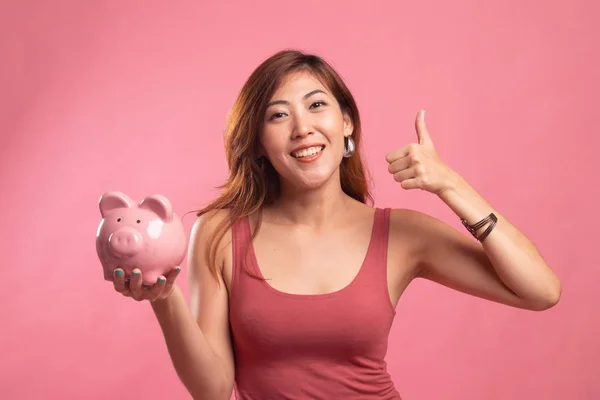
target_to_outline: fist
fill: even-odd
[[[393,177],[395,181],[399,182],[402,188],[407,190],[414,189],[421,189],[438,195],[447,189],[451,187],[457,175],[441,161],[437,153],[425,124],[425,110],[421,110],[417,115],[415,124],[418,143],[412,143],[388,153],[385,158],[388,163],[388,171]]]

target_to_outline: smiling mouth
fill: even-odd
[[[303,158],[313,156],[321,152],[325,147],[324,145],[320,146],[315,146],[297,151],[291,153],[291,156],[295,158]]]

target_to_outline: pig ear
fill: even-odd
[[[105,217],[106,213],[114,209],[121,208],[129,208],[133,206],[133,202],[128,196],[121,192],[112,191],[104,193],[100,198],[99,202],[99,206],[102,217]]]
[[[152,195],[143,199],[140,203],[140,208],[145,208],[150,210],[157,214],[164,222],[171,222],[173,215],[173,211],[172,206],[170,202],[165,196],[159,195]]]

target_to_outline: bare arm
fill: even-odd
[[[394,210],[391,227],[396,233],[404,231],[403,240],[412,244],[413,276],[425,278],[466,293],[516,307],[534,310],[544,310],[556,304],[559,300],[561,292],[560,282],[531,241],[502,215],[494,209],[458,174],[441,161],[425,123],[425,110],[420,110],[415,121],[418,143],[412,143],[387,154],[388,170],[404,190],[419,189],[434,193],[460,218],[466,220],[469,225],[475,224],[493,212],[499,218],[493,230],[481,244],[463,232],[459,232],[441,221],[418,212],[405,210]],[[487,225],[479,229],[478,235],[485,231]],[[399,242],[398,249],[403,245]]]
[[[153,302],[152,306],[161,327],[173,365],[180,379],[194,399],[202,399],[229,400],[233,389],[234,369],[228,322],[228,297],[224,283],[220,281],[220,288],[209,272],[203,253],[218,219],[206,215],[199,218],[193,226],[188,257],[190,304],[189,309],[183,295],[177,286],[167,299]]]
[[[498,217],[498,222],[492,231],[482,244],[478,242],[466,231],[460,232],[447,224],[437,219],[415,211],[399,210],[394,211],[396,221],[402,219],[415,238],[415,246],[418,250],[416,276],[425,278],[468,294],[504,304],[524,309],[540,311],[554,306],[559,300],[561,292],[560,282],[531,241],[496,210],[492,209],[486,201],[465,182],[461,181],[458,185],[440,195],[441,199],[461,218],[472,224],[484,218],[492,212]],[[487,226],[478,231],[479,236]]]

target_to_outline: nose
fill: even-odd
[[[291,138],[299,138],[307,136],[314,133],[314,130],[310,122],[309,117],[302,115],[302,113],[297,113],[295,119],[295,127]]]
[[[142,235],[134,229],[129,227],[124,227],[112,233],[108,240],[110,249],[115,255],[122,256],[131,256],[137,253],[142,248],[143,240]]]

